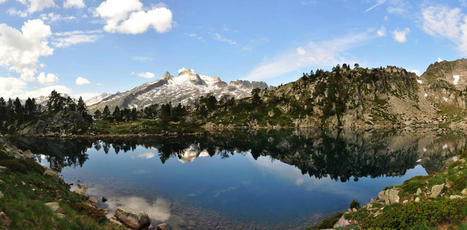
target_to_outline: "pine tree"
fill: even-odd
[[[118,106],[116,106],[113,113],[112,114],[113,119],[116,121],[121,121],[122,119],[122,115],[120,110]]]
[[[106,105],[104,109],[102,114],[102,118],[105,120],[111,120],[112,118],[111,116],[109,107]]]
[[[94,117],[96,120],[100,120],[102,118],[102,114],[100,110],[96,110],[94,113]]]

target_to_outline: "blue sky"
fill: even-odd
[[[181,67],[194,69],[197,73],[216,76],[227,82],[236,79],[261,80],[274,85],[296,80],[302,73],[319,68],[327,69],[339,63],[358,63],[366,68],[393,65],[421,73],[432,63],[439,59],[451,60],[467,57],[467,0],[438,1],[432,0],[417,1],[397,0],[299,0],[295,1],[249,0],[224,1],[212,0],[185,1],[179,0],[156,1],[130,0],[0,0],[0,97],[19,97],[47,95],[52,88],[74,96],[88,97],[105,92],[124,91],[149,81],[154,81],[167,71],[175,75]]]

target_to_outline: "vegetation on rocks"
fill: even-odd
[[[48,173],[43,167],[36,163],[33,159],[21,157],[17,153],[17,149],[13,149],[5,146],[4,143],[0,143],[0,229],[103,229],[122,229],[120,226],[110,223],[105,216],[103,211],[96,208],[86,202],[77,194],[71,192],[69,186],[61,179],[52,173]]]
[[[451,158],[451,162],[441,171],[428,176],[421,176],[415,177],[406,181],[401,185],[388,187],[379,194],[377,199],[372,199],[370,203],[357,210],[350,210],[343,215],[345,219],[355,221],[359,224],[344,226],[342,228],[349,229],[430,229],[442,226],[447,229],[465,229],[467,225],[467,152],[465,149],[461,155]],[[332,220],[336,223],[338,218],[332,216],[321,223],[328,223]],[[385,197],[384,194],[388,194],[388,191],[395,192],[394,197]]]

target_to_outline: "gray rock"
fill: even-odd
[[[8,168],[4,166],[0,166],[0,173],[1,173],[5,172]]]
[[[147,214],[141,213],[136,214],[136,213],[129,210],[126,210],[122,208],[118,208],[115,212],[115,218],[126,226],[132,229],[147,229],[150,225],[150,219]]]
[[[398,196],[399,190],[394,188],[390,189],[389,189],[381,191],[378,195],[378,198],[382,201],[384,201],[386,205],[397,203],[399,203],[400,197]]]
[[[342,228],[346,226],[350,225],[350,221],[346,219],[345,218],[343,214],[340,219],[334,224],[333,228],[337,229],[338,228]]]
[[[444,182],[443,184],[437,185],[435,185],[432,187],[430,196],[431,198],[435,198],[439,196],[443,190],[445,185]]]
[[[167,224],[166,223],[162,223],[158,225],[157,226],[157,230],[165,230],[167,228]]]
[[[463,196],[457,195],[452,195],[448,198],[451,199],[459,199],[463,198]]]
[[[418,197],[416,197],[415,200],[415,202],[420,202],[420,198]]]
[[[58,176],[58,173],[55,171],[49,168],[48,168],[44,171],[44,175],[46,175],[56,177]]]
[[[415,195],[420,195],[422,192],[420,188],[418,188]]]

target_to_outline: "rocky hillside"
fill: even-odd
[[[87,102],[90,110],[103,109],[106,105],[111,108],[118,106],[121,108],[135,108],[140,109],[153,104],[162,104],[171,103],[175,105],[180,103],[184,105],[189,105],[196,101],[199,97],[212,93],[218,100],[223,96],[229,96],[238,99],[250,96],[252,89],[256,88],[265,89],[269,88],[267,84],[263,82],[253,82],[238,80],[232,81],[228,84],[217,77],[196,74],[193,70],[183,68],[179,70],[178,76],[173,76],[167,72],[159,79],[153,82],[150,82],[125,92],[106,96],[102,98],[94,98]]]
[[[430,65],[425,74],[420,77],[402,68],[391,66],[370,69],[362,68],[357,65],[352,68],[346,64],[334,67],[331,72],[319,70],[305,74],[298,80],[278,87],[271,90],[264,90],[258,93],[261,102],[244,111],[249,114],[242,114],[241,102],[237,102],[237,107],[233,106],[227,107],[222,111],[212,113],[213,127],[217,125],[226,126],[232,121],[237,125],[248,126],[285,126],[305,127],[328,126],[361,127],[425,126],[431,125],[458,128],[467,127],[466,99],[467,91],[466,85],[467,59],[463,59],[451,62],[444,61]]]

